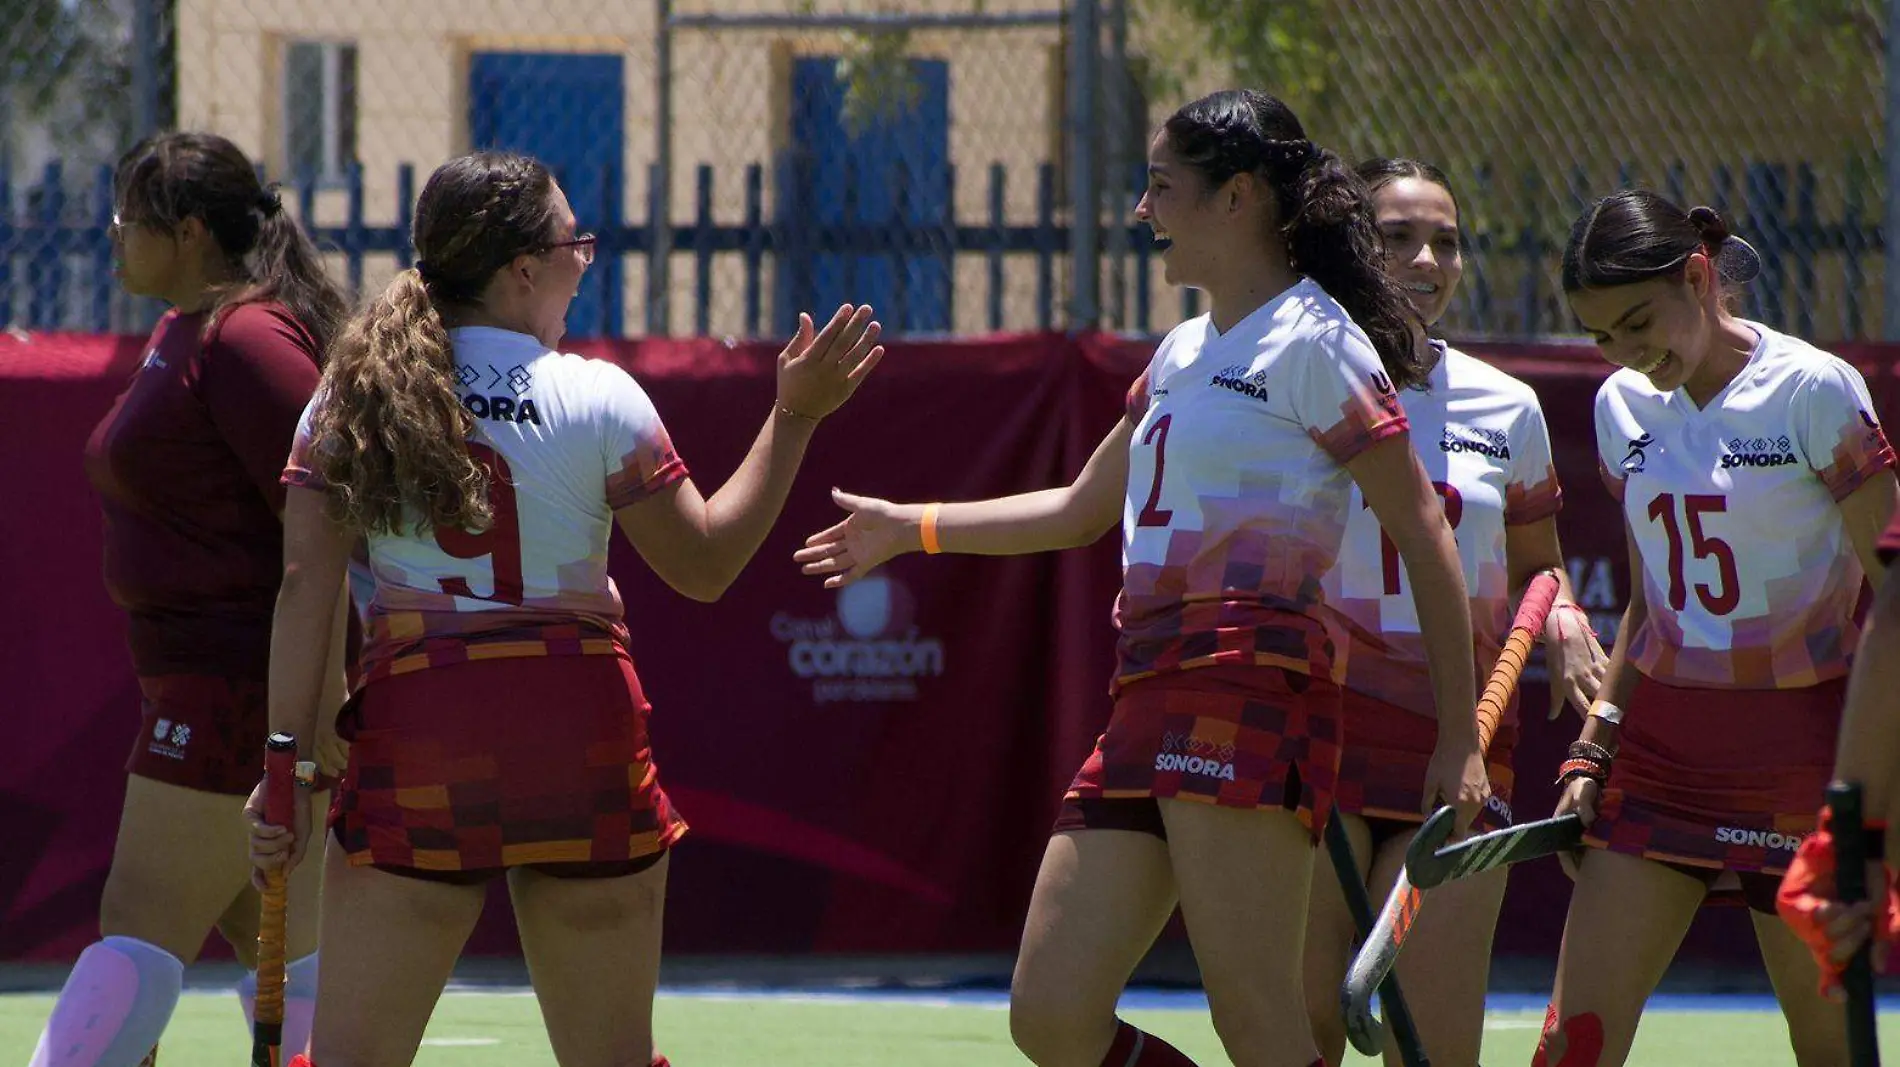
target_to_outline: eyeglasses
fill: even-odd
[[[595,258],[597,235],[590,233],[578,235],[570,240],[552,243],[544,247],[542,251],[552,251],[556,249],[573,246],[584,265],[591,265]]]

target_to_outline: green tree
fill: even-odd
[[[121,140],[130,129],[130,5],[123,0],[0,0],[0,114],[10,123],[59,116],[54,132],[56,141],[74,145],[106,133]]]
[[[1802,87],[1803,100],[1820,99],[1843,92],[1859,91],[1882,77],[1886,43],[1885,0],[1769,0],[1768,27],[1756,38],[1754,53],[1757,58],[1768,58],[1797,46],[1809,76]]]

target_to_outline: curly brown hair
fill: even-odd
[[[412,527],[444,526],[480,532],[492,521],[487,472],[466,447],[475,420],[459,400],[448,321],[458,308],[478,307],[489,281],[516,258],[545,250],[558,227],[552,174],[541,162],[516,153],[482,152],[455,158],[434,171],[418,198],[413,236],[418,267],[401,272],[375,300],[348,322],[330,350],[313,427],[315,470],[330,485],[330,517],[349,528],[369,533],[400,534]]]

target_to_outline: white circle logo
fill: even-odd
[[[893,597],[891,583],[887,578],[873,575],[847,586],[840,591],[837,604],[837,615],[843,627],[851,636],[860,640],[872,639],[888,632],[893,617]]]

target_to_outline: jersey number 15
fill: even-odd
[[[1698,560],[1713,559],[1717,570],[1717,584],[1696,583],[1695,592],[1703,608],[1714,616],[1728,615],[1738,606],[1740,597],[1736,560],[1731,546],[1724,540],[1706,535],[1701,521],[1705,514],[1726,513],[1726,496],[1713,494],[1687,494],[1681,497],[1682,512],[1690,537],[1690,546]],[[1667,540],[1668,603],[1673,610],[1680,612],[1686,608],[1687,597],[1683,538],[1678,520],[1677,497],[1670,493],[1660,493],[1649,503],[1647,510],[1648,519],[1662,524]]]

